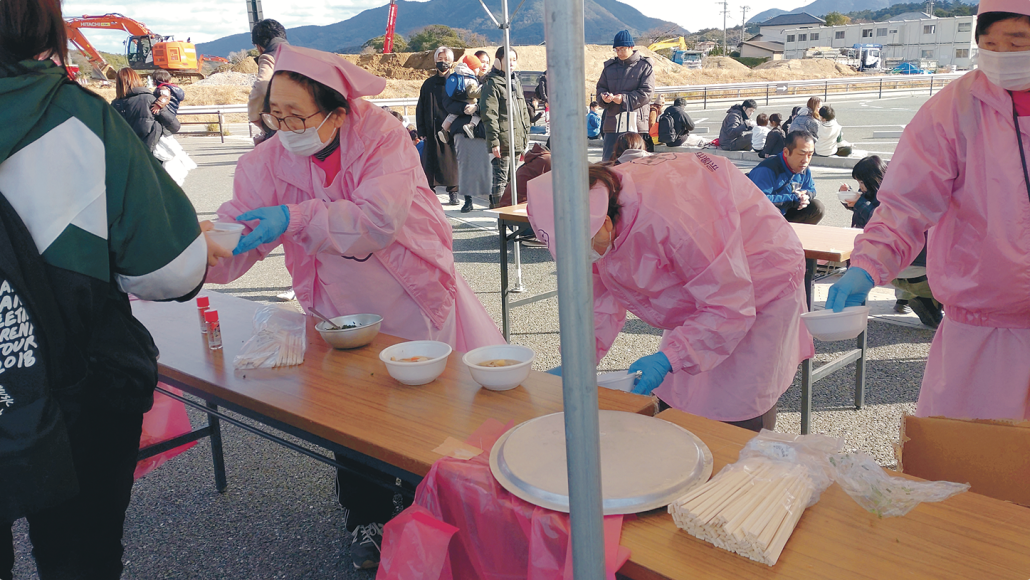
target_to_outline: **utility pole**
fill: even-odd
[[[741,40],[741,46],[745,40],[746,28],[746,13],[750,10],[750,6],[741,6],[742,15],[742,19]]]
[[[727,32],[726,19],[729,12],[728,5],[728,0],[724,0],[719,4],[723,4],[723,8],[722,13],[724,17],[724,24],[723,29],[724,33],[723,46],[723,56],[728,56],[727,37]]]

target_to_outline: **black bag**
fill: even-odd
[[[667,144],[672,143],[678,140],[679,136],[677,133],[675,125],[675,120],[668,110],[660,115],[657,121],[658,127],[658,142]]]
[[[57,367],[67,339],[62,321],[44,263],[27,228],[6,199],[0,194],[0,511],[0,525],[62,502],[79,492],[67,431],[51,386],[61,372]]]

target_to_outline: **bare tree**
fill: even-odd
[[[454,33],[456,33],[459,39],[468,47],[478,47],[487,45],[488,40],[484,35],[465,29],[453,29]]]

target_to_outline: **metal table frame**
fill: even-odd
[[[856,348],[815,369],[812,358],[801,362],[802,375],[801,386],[801,434],[810,433],[812,409],[812,388],[814,384],[853,362],[856,362],[855,381],[855,410],[860,409],[864,405],[865,385],[865,369],[867,345],[867,332],[863,331],[856,339]],[[556,291],[547,292],[514,301],[510,300],[509,295],[514,292],[509,288],[508,267],[508,242],[518,243],[520,238],[518,232],[521,226],[530,223],[527,216],[498,213],[498,224],[500,251],[500,280],[502,327],[503,336],[507,342],[510,338],[510,315],[511,309],[556,296]],[[812,310],[817,257],[809,257],[809,253],[806,249],[804,280],[808,310]]]
[[[423,480],[421,476],[368,456],[241,406],[224,401],[188,384],[161,375],[160,380],[202,400],[203,404],[174,394],[157,386],[157,391],[181,402],[208,415],[208,425],[175,438],[141,449],[137,459],[145,459],[190,442],[210,437],[216,489],[221,493],[227,489],[220,424],[223,420],[240,428],[333,467],[370,481],[383,488],[399,493],[409,500],[414,498],[414,488]],[[367,473],[359,473],[349,466],[341,464],[333,459],[228,415],[222,411],[219,407],[298,438],[378,471],[383,477],[372,477]]]

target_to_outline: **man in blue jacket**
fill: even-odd
[[[749,177],[756,185],[780,211],[789,222],[813,224],[819,223],[824,215],[824,205],[815,199],[816,191],[809,167],[815,148],[814,136],[804,131],[791,132],[787,137],[785,149],[778,155],[767,158],[750,172]]]

